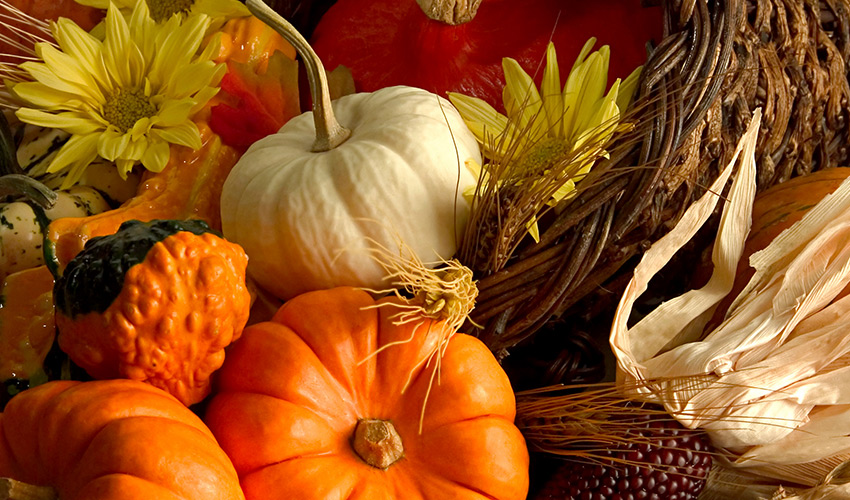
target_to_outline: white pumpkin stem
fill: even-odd
[[[39,486],[26,483],[9,478],[0,478],[0,500],[58,500],[58,494],[54,488],[47,486]]]
[[[417,0],[417,2],[424,13],[431,19],[455,26],[471,21],[474,17],[482,0]]]
[[[286,20],[261,0],[247,0],[246,4],[251,13],[271,27],[292,45],[301,56],[305,65],[310,86],[313,105],[313,113],[316,130],[316,139],[311,150],[317,152],[328,151],[343,143],[350,135],[350,130],[340,125],[333,113],[326,71],[320,59],[304,37]]]

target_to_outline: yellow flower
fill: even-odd
[[[107,9],[110,4],[115,3],[123,12],[131,12],[139,1],[146,3],[151,16],[157,23],[165,22],[175,14],[180,14],[188,17],[198,14],[203,14],[214,20],[222,21],[232,18],[249,16],[250,12],[245,5],[238,0],[75,0],[80,4],[103,9]]]
[[[597,159],[606,155],[604,147],[617,128],[622,112],[630,105],[641,71],[640,66],[623,81],[617,79],[605,94],[608,75],[609,49],[607,45],[591,53],[597,39],[591,38],[584,46],[577,58],[562,89],[560,74],[554,43],[548,45],[542,82],[539,90],[532,79],[513,58],[502,59],[506,83],[503,98],[507,116],[500,113],[482,99],[449,92],[449,97],[483,148],[485,159],[498,160],[509,157],[526,172],[519,173],[531,179],[544,177],[556,160],[573,155],[572,165],[563,170],[569,174],[552,196],[549,204],[553,205],[575,194],[575,183],[587,173]],[[536,221],[532,219],[528,226],[530,233],[537,239]],[[473,172],[481,173],[480,166],[468,165]],[[469,198],[474,196],[474,187],[464,194]],[[519,157],[510,157],[518,152]]]
[[[194,16],[181,23],[177,16],[162,24],[157,24],[150,18],[145,2],[138,2],[128,21],[113,4],[108,8],[105,24],[105,39],[101,41],[67,19],[61,18],[51,26],[58,48],[46,43],[36,45],[37,56],[44,62],[28,62],[21,65],[35,81],[15,84],[12,89],[16,97],[31,107],[22,107],[15,113],[21,121],[39,126],[62,129],[72,135],[49,165],[48,172],[67,172],[62,189],[75,184],[88,165],[99,156],[115,163],[123,178],[139,162],[148,170],[158,172],[164,168],[170,156],[170,143],[197,149],[201,147],[200,132],[190,117],[218,92],[217,86],[227,68],[211,60],[220,48],[215,39],[201,52],[201,43],[210,20],[205,16]]]

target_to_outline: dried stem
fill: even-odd
[[[313,106],[313,113],[316,130],[316,139],[311,150],[315,152],[324,152],[335,148],[347,140],[352,132],[338,123],[333,111],[326,73],[321,61],[307,41],[292,25],[267,5],[260,0],[247,0],[246,4],[252,13],[271,27],[295,47],[304,62],[309,80]]]
[[[0,500],[58,500],[58,495],[55,489],[49,486],[42,486],[34,485],[8,478],[0,478]]]

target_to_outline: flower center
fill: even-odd
[[[104,118],[110,123],[115,126],[124,134],[131,129],[139,119],[155,116],[156,112],[156,107],[144,93],[142,89],[121,89],[110,97],[107,101],[104,107]]]
[[[187,14],[194,3],[194,0],[147,0],[148,5],[151,17],[156,23],[161,23],[166,21],[174,14]]]
[[[520,158],[519,163],[521,170],[531,176],[540,176],[550,169],[568,153],[570,149],[569,145],[563,139],[555,138],[547,138],[542,140],[536,145],[528,151]]]

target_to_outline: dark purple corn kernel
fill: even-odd
[[[700,432],[687,429],[673,419],[662,414],[630,416],[627,420],[615,416],[617,425],[613,427],[623,434],[604,451],[595,450],[588,459],[570,459],[562,463],[535,496],[533,500],[603,500],[665,500],[669,499],[696,500],[704,486],[713,462],[707,437]]]

